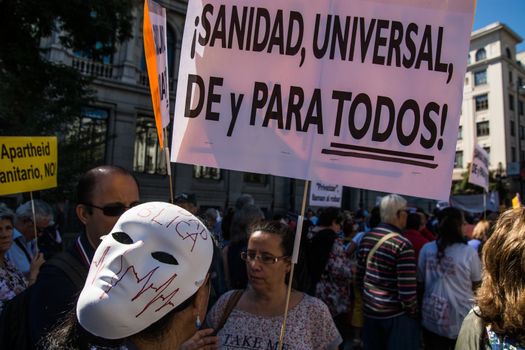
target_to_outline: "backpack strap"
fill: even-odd
[[[216,329],[215,330],[214,334],[216,334],[222,329],[228,318],[238,302],[244,291],[239,289],[234,291],[229,298],[225,308],[221,316],[221,318]]]
[[[398,233],[392,232],[382,237],[374,246],[369,252],[369,253],[367,257],[367,261],[366,266],[368,267],[370,263],[372,258],[376,252],[379,247],[390,238],[400,235]]]
[[[31,256],[28,251],[27,248],[20,240],[21,237],[16,237],[18,238],[14,239],[15,244],[17,245],[24,254],[26,257],[29,263],[31,263],[32,259]]]
[[[80,290],[84,285],[87,277],[88,271],[85,265],[80,262],[68,251],[64,251],[56,255],[50,260],[46,263],[56,267],[63,271],[75,286]]]

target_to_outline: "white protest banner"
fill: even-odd
[[[167,126],[170,122],[169,111],[169,78],[167,62],[167,38],[166,9],[151,0],[145,0],[144,5],[143,38],[150,89],[160,148],[164,147],[163,134],[163,128]]]
[[[318,181],[314,181],[311,185],[309,204],[312,206],[329,207],[334,207],[341,208],[342,192],[342,186],[338,185],[333,185],[322,183]]]
[[[489,171],[488,167],[489,163],[489,158],[487,153],[480,145],[476,144],[474,149],[473,154],[468,182],[481,187],[486,191],[488,191],[489,179]]]
[[[204,0],[189,2],[184,33],[177,92],[172,147],[172,161],[198,165],[314,180],[376,190],[437,199],[449,199],[450,188],[470,34],[475,0],[448,1],[436,0],[362,0],[276,1]]]

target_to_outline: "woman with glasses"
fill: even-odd
[[[294,235],[286,225],[278,222],[263,221],[251,227],[247,248],[240,256],[246,263],[248,279],[248,287],[240,293],[235,291],[224,294],[213,307],[207,317],[206,323],[216,331],[220,339],[221,349],[277,349],[281,327],[283,321],[291,266],[291,257],[293,249]],[[342,341],[326,305],[318,299],[297,291],[292,291],[291,295],[284,339],[283,349],[336,349]],[[232,301],[235,295],[240,295],[234,306]]]
[[[32,261],[30,268],[29,278],[27,281],[22,273],[12,264],[6,256],[6,252],[9,250],[13,243],[13,227],[14,213],[2,203],[0,203],[0,314],[2,313],[5,302],[13,298],[27,288],[27,286],[34,283],[39,272],[40,267],[44,262],[42,254],[37,255]]]

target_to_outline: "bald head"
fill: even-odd
[[[139,187],[138,182],[131,172],[123,168],[117,166],[109,165],[104,165],[102,166],[98,166],[89,170],[82,175],[79,180],[77,187],[77,202],[83,204],[87,203],[91,203],[93,198],[93,192],[95,191],[97,184],[107,179],[113,175],[119,175],[128,176],[132,178],[135,182],[138,189]]]

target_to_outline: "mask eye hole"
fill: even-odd
[[[133,243],[133,241],[129,235],[124,232],[115,232],[111,234],[113,235],[112,236],[117,242],[128,245]]]
[[[153,258],[163,263],[174,265],[178,265],[179,264],[178,262],[173,255],[170,254],[165,252],[153,252],[151,254]]]

